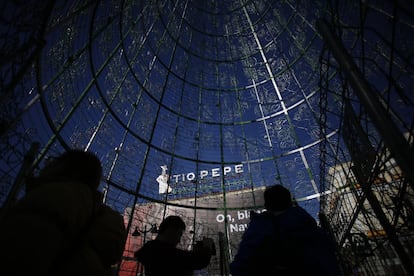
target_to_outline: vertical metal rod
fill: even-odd
[[[26,177],[28,176],[32,169],[33,163],[35,159],[36,154],[38,151],[40,145],[37,141],[31,144],[30,149],[24,157],[23,163],[21,168],[17,176],[4,204],[0,213],[0,222],[3,217],[7,212],[8,210],[13,204],[17,199],[17,195],[21,189],[22,185],[24,182]]]
[[[367,112],[384,141],[386,145],[390,150],[399,165],[403,171],[405,176],[410,180],[410,184],[414,187],[414,156],[413,151],[409,144],[389,117],[385,109],[357,66],[339,39],[330,29],[327,23],[323,20],[318,20],[317,25],[318,29],[339,65],[345,74],[353,89],[357,95],[362,105],[366,108]],[[370,189],[365,185],[364,191],[380,222],[406,270],[410,275],[414,275],[414,266],[412,261],[399,240],[397,235],[387,219],[380,204]]]
[[[331,31],[327,23],[323,20],[319,20],[317,23],[318,30],[329,47],[340,67],[343,71],[360,101],[366,109],[370,117],[385,143],[390,150],[393,156],[409,181],[414,190],[414,152],[412,148],[394,123],[390,118],[388,113],[379,100],[378,97],[362,74],[352,58],[341,43],[339,38]]]

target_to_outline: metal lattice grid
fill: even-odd
[[[381,137],[364,111],[342,71],[324,43],[317,26],[317,19],[325,18],[363,72],[364,76],[379,94],[402,133],[412,133],[412,44],[413,23],[410,9],[403,9],[396,4],[360,3],[334,1],[309,3],[304,1],[129,1],[73,1],[69,3],[27,2],[24,7],[10,3],[3,3],[2,16],[4,23],[2,45],[8,61],[2,64],[2,144],[0,200],[5,206],[15,194],[21,195],[24,182],[18,182],[21,163],[34,141],[40,144],[31,164],[36,171],[48,158],[70,148],[80,148],[97,153],[103,164],[105,177],[100,188],[105,192],[105,202],[124,215],[129,232],[160,221],[166,214],[175,213],[182,215],[193,232],[181,245],[188,247],[203,235],[212,236],[224,251],[220,256],[227,265],[235,253],[241,236],[247,226],[249,210],[261,210],[263,206],[262,194],[264,187],[278,183],[288,187],[300,205],[317,218],[321,203],[340,245],[345,246],[359,212],[371,217],[370,208],[361,202],[356,204],[331,185],[332,169],[340,167],[347,172],[352,158],[343,129],[344,98],[349,98],[366,130],[375,151],[387,156]],[[132,250],[143,243],[143,238],[128,237],[124,259],[120,269],[126,275],[137,271],[136,263],[130,259]],[[332,210],[326,207],[336,197],[342,198],[347,210],[357,206],[364,211],[343,214],[344,220],[338,223]],[[208,269],[210,274],[225,273],[227,267],[221,267],[217,258]],[[404,180],[397,190],[386,189],[389,194],[401,194]],[[390,157],[378,158],[397,168]],[[349,266],[364,266],[363,261]],[[38,24],[32,24],[40,18],[45,20]]]

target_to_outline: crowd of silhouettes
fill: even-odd
[[[102,203],[102,195],[97,189],[101,181],[102,169],[100,161],[94,154],[80,150],[69,150],[51,161],[40,171],[38,175],[27,180],[26,193],[13,207],[9,209],[1,221],[0,234],[0,267],[2,275],[95,275],[99,276],[112,275],[112,266],[116,264],[121,260],[126,234],[123,219],[119,213]]]
[[[26,194],[2,218],[0,230],[0,264],[2,275],[95,275],[99,276],[112,275],[111,267],[120,262],[126,237],[126,232],[123,219],[120,214],[103,203],[101,194],[98,190],[102,175],[102,169],[100,161],[94,154],[79,150],[70,150],[50,162],[40,171],[38,176],[28,179],[26,185]],[[270,275],[340,275],[334,247],[328,236],[317,224],[314,218],[302,208],[293,203],[290,191],[280,185],[273,185],[264,191],[265,212],[251,216],[251,221],[240,242],[237,253],[229,268],[233,276]],[[194,270],[202,269],[208,266],[216,250],[212,238],[205,238],[194,245],[191,251],[177,248],[187,226],[179,216],[168,216],[160,224],[156,238],[146,243],[142,248],[135,252],[136,260],[143,264],[146,276],[183,275],[192,275]]]

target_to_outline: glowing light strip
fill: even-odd
[[[308,148],[312,147],[319,143],[323,140],[329,138],[334,135],[338,132],[338,128],[327,135],[326,136],[325,138],[319,139],[315,141],[314,142],[301,147],[295,149],[281,154],[280,156],[287,156],[291,154],[296,153],[299,151],[304,150]],[[256,159],[248,161],[249,162],[252,163],[256,163],[265,161],[267,159],[261,158],[260,159]],[[242,162],[243,164],[248,162]]]
[[[298,151],[300,152],[301,158],[304,165],[309,175],[310,180],[315,193],[318,193],[319,191],[317,187],[316,183],[311,172],[306,156],[304,154],[303,150]]]
[[[243,6],[243,10],[245,14],[247,19],[253,35],[257,45],[262,58],[264,62],[270,78],[273,86],[276,92],[278,98],[281,103],[282,108],[285,115],[288,115],[287,109],[285,105],[279,89],[275,80],[271,69],[260,42],[256,32],[255,31],[253,25],[249,16],[247,12],[247,10],[245,6]]]
[[[269,133],[266,121],[264,118],[264,114],[262,106],[258,93],[254,79],[252,79],[253,85],[254,90],[256,95],[257,100],[263,121],[264,127],[265,127],[266,135],[267,138],[269,143],[269,146],[272,147],[272,144]]]
[[[304,197],[295,199],[298,202],[310,200],[316,198],[321,198],[319,197],[324,196],[332,193],[332,191],[328,190],[321,193],[318,193]]]

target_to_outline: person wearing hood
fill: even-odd
[[[259,214],[254,214],[248,227],[242,238],[236,255],[230,266],[232,276],[258,275],[341,275],[338,267],[333,245],[327,236],[317,224],[314,218],[303,209],[293,203],[289,190],[281,185],[275,185],[267,188],[264,193],[264,198],[266,211]]]
[[[15,205],[10,208],[1,221],[0,234],[0,260],[1,274],[10,276],[31,275],[43,276],[48,275],[58,276],[71,275],[91,275],[108,276],[112,274],[111,266],[117,264],[121,259],[126,235],[126,231],[122,216],[117,212],[102,202],[102,195],[98,190],[102,175],[102,168],[101,163],[97,156],[89,152],[73,149],[65,152],[51,161],[40,171],[38,176],[30,177],[26,183],[26,193]]]

